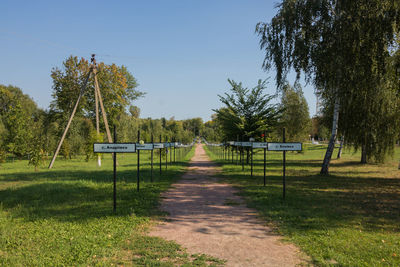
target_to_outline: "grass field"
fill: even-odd
[[[161,192],[165,190],[182,175],[188,160],[193,154],[193,149],[182,162],[174,164],[165,171],[165,162],[164,160],[160,177],[157,156],[154,172],[154,182],[150,183],[150,173],[149,152],[141,152],[142,169],[140,193],[136,189],[136,154],[119,154],[117,172],[117,213],[113,213],[112,161],[110,155],[104,155],[102,167],[98,168],[95,161],[86,162],[82,160],[57,160],[52,170],[42,167],[38,173],[25,160],[2,163],[0,167],[0,266],[57,266],[98,265],[102,266],[123,265],[171,266],[175,264],[186,266],[219,265],[220,261],[205,255],[189,255],[177,244],[165,241],[159,238],[146,236],[144,231],[151,223],[150,219],[162,215],[157,208]]]
[[[360,154],[345,150],[340,160],[332,160],[329,176],[321,176],[319,173],[326,146],[322,145],[306,145],[303,153],[291,152],[287,153],[287,183],[286,200],[282,201],[282,152],[267,152],[267,186],[263,188],[263,153],[260,149],[255,155],[255,166],[254,177],[250,178],[250,166],[246,166],[244,173],[241,167],[223,160],[207,148],[207,153],[223,167],[222,178],[240,188],[241,195],[245,197],[249,206],[258,210],[261,217],[270,224],[289,241],[299,246],[304,253],[308,255],[310,263],[319,266],[400,266],[400,171],[398,167],[400,156],[400,148],[396,150],[394,159],[385,164],[378,165],[374,164],[363,165],[358,163],[360,159]]]

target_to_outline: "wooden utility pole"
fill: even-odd
[[[94,92],[95,96],[95,104],[96,122],[96,134],[97,132],[96,140],[100,135],[99,118],[99,107],[98,98],[99,98],[97,93],[96,86],[97,82],[96,84],[95,82],[95,88]],[[98,165],[100,168],[101,164],[101,157],[99,153],[98,155]],[[96,72],[93,73],[95,73],[95,77],[96,77]],[[96,79],[96,83],[97,81],[97,79],[95,78]],[[92,60],[94,60],[93,58]]]
[[[94,90],[95,98],[96,124],[96,128],[97,134],[100,134],[99,125],[99,117],[98,102],[99,102],[106,130],[108,141],[110,143],[112,143],[111,133],[110,132],[107,118],[102,99],[97,79],[97,67],[94,53],[92,54],[91,61],[91,65],[88,73],[79,95],[67,124],[60,141],[55,152],[51,161],[48,168],[51,169],[54,163],[57,156],[68,131],[71,123],[75,114],[81,98],[85,92],[88,81],[93,72],[94,78],[94,82],[95,86]],[[101,160],[99,155],[98,161],[99,167],[101,164]]]

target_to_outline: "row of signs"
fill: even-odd
[[[136,143],[94,143],[94,153],[135,153],[137,149],[138,150],[146,150],[161,149],[170,147],[174,147],[178,148],[183,147],[189,147],[192,145],[184,145],[176,142],[174,143],[146,143],[142,144]]]
[[[270,151],[301,151],[302,149],[302,143],[298,142],[290,143],[280,143],[274,142],[276,143],[270,142],[237,142],[231,141],[226,144],[228,144],[234,146],[248,147],[255,148],[262,148],[266,149]],[[222,146],[224,144],[217,144],[218,146]]]

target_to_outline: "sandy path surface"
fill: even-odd
[[[257,219],[255,211],[246,207],[240,197],[235,194],[235,189],[230,185],[217,183],[214,176],[218,171],[218,167],[212,163],[205,153],[202,145],[197,145],[195,155],[192,159],[187,172],[179,182],[163,195],[164,198],[160,208],[169,213],[166,222],[160,222],[149,234],[174,241],[186,248],[189,253],[204,253],[218,258],[227,260],[226,266],[294,266],[301,263],[297,248],[293,245],[281,243],[278,236],[269,228]]]

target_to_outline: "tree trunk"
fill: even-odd
[[[361,156],[361,162],[362,164],[366,164],[367,162],[367,152],[366,145],[362,145]]]
[[[249,148],[246,148],[246,163],[248,166],[249,162],[249,156],[250,152],[249,154]]]
[[[339,115],[339,110],[340,106],[339,101],[339,97],[336,97],[334,107],[333,118],[332,129],[332,133],[324,159],[321,170],[320,174],[324,175],[328,175],[329,173],[329,166],[330,162],[334,149],[335,142],[336,140],[338,123]]]
[[[342,154],[342,152],[344,141],[344,136],[342,136],[339,149],[337,156],[337,159],[340,159]]]

